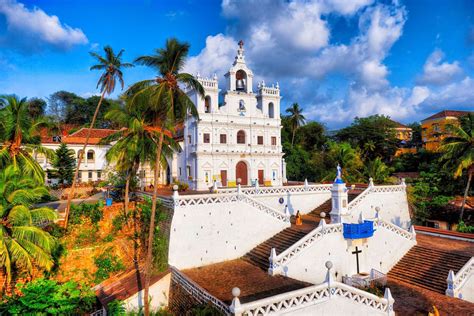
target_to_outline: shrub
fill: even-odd
[[[97,224],[103,217],[103,203],[104,202],[100,201],[92,204],[88,203],[84,203],[77,205],[71,205],[70,224],[80,224],[83,222],[82,217],[89,218],[93,224]]]
[[[71,315],[84,314],[90,312],[96,300],[94,292],[88,286],[81,286],[72,280],[61,284],[54,280],[40,278],[25,284],[17,284],[20,295],[8,296],[0,307],[1,314],[22,315]]]
[[[188,190],[189,186],[188,183],[179,181],[175,181],[173,184],[173,186],[176,185],[178,185],[178,190],[179,192],[183,192],[187,190]]]
[[[474,226],[468,225],[466,225],[464,221],[460,221],[457,227],[457,231],[463,233],[474,233]]]
[[[120,271],[126,268],[125,267],[122,262],[121,259],[113,254],[113,249],[109,246],[102,254],[95,258],[94,257],[94,262],[98,270],[95,273],[95,283],[99,283],[108,278],[111,273]]]

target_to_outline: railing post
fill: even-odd
[[[304,183],[304,187],[306,191],[307,190],[309,186],[307,179],[305,179]]]
[[[178,185],[174,184],[176,185],[173,185],[173,202],[174,208],[180,207],[179,206],[179,200]]]
[[[272,247],[269,259],[269,265],[268,274],[270,275],[274,275],[276,274],[275,267],[276,269],[276,265],[275,263],[277,255],[276,253],[276,249]]]
[[[321,218],[319,223],[318,227],[321,227],[321,231],[323,235],[325,232],[325,225],[326,227],[325,219],[323,218]]]
[[[447,283],[446,295],[452,297],[457,297],[457,291],[456,287],[454,283],[455,279],[455,275],[453,270],[450,270],[448,274],[447,281],[446,279]]]
[[[238,296],[242,293],[238,287],[234,287],[232,290],[232,293],[233,297],[234,297],[230,306],[230,312],[234,315],[238,316],[242,315],[242,310],[240,301]]]
[[[415,240],[416,240],[416,232],[414,226],[415,225],[411,225],[410,230],[411,235],[412,233],[412,238],[410,239]]]
[[[369,179],[369,182],[368,187],[371,188],[374,186],[373,179],[371,176]]]
[[[394,300],[388,287],[386,287],[385,290],[384,297],[387,301],[387,315],[390,316],[395,316],[395,313],[393,308],[394,302]]]
[[[329,293],[329,297],[331,297],[333,294],[333,289],[331,289],[331,286],[334,281],[334,279],[332,275],[331,270],[333,266],[333,264],[330,260],[325,263],[325,267],[327,268],[325,283],[327,283]]]

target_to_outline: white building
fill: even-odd
[[[188,183],[192,189],[200,190],[207,189],[216,181],[219,186],[236,186],[239,178],[242,185],[251,185],[258,181],[260,185],[271,186],[282,185],[286,180],[285,164],[281,144],[280,93],[279,85],[267,87],[263,81],[257,85],[257,91],[253,92],[253,73],[246,65],[244,55],[243,43],[241,41],[233,65],[225,75],[227,80],[225,90],[221,95],[224,101],[219,105],[219,97],[220,91],[216,74],[212,79],[197,77],[205,91],[205,98],[200,97],[191,89],[188,94],[195,104],[199,114],[199,120],[192,118],[186,121],[183,132],[182,151],[175,156],[170,169],[171,177]]]

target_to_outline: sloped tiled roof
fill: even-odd
[[[395,124],[395,128],[402,128],[411,129],[410,127],[396,121],[392,120],[391,121]]]
[[[447,117],[460,117],[468,114],[469,112],[470,111],[451,110],[444,110],[442,111],[437,113],[422,120],[423,121],[424,121],[432,119]]]

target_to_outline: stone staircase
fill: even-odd
[[[444,294],[447,287],[446,280],[448,276],[449,270],[453,270],[456,274],[470,259],[468,255],[444,250],[434,249],[431,247],[416,245],[389,271],[388,275],[389,279],[400,281],[436,292]]]

